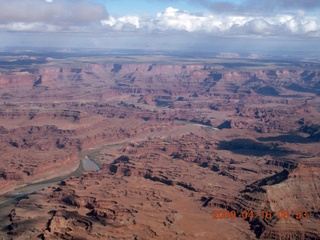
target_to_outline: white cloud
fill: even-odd
[[[0,0],[0,31],[37,32],[91,32],[104,34],[109,31],[118,32],[142,33],[151,35],[155,32],[168,33],[180,32],[190,33],[195,35],[202,33],[214,36],[285,36],[316,37],[320,36],[320,16],[316,15],[308,15],[306,12],[299,10],[291,14],[290,13],[260,16],[246,14],[232,13],[227,14],[213,13],[192,13],[169,7],[162,12],[152,17],[133,15],[127,15],[118,17],[114,16],[109,16],[106,9],[103,5],[86,0]]]
[[[309,32],[318,32],[319,30],[319,23],[318,23],[314,20],[311,20],[307,21],[307,22],[303,24],[303,28],[304,32],[308,33]]]
[[[60,30],[62,29],[57,26],[49,24],[45,24],[37,22],[38,23],[31,23],[17,22],[13,22],[15,23],[5,24],[0,24],[0,29],[11,31],[15,31],[20,32],[18,31],[25,32],[29,32],[27,31],[36,32],[53,32],[62,31]]]
[[[101,23],[103,25],[107,25],[111,27],[116,30],[123,30],[126,26],[130,25],[137,29],[141,28],[140,27],[140,20],[139,16],[133,15],[127,15],[129,16],[125,16],[117,18],[111,16],[110,18],[106,20],[102,20]]]
[[[285,25],[289,31],[293,33],[297,33],[298,32],[300,27],[299,26],[299,22],[295,19],[291,19],[285,23]]]
[[[92,2],[88,0],[17,0],[0,0],[0,23],[5,23],[22,22],[29,23],[40,22],[58,25],[72,25],[83,24],[95,21],[99,21],[109,16],[104,5]]]
[[[251,33],[259,35],[268,35],[272,34],[273,30],[273,26],[267,21],[262,19],[254,19],[249,21],[244,24],[243,29],[245,29],[247,33]]]
[[[298,11],[297,14],[280,14],[273,16],[264,17],[233,15],[227,16],[223,15],[203,13],[204,14],[196,14],[169,7],[162,12],[157,14],[154,18],[145,19],[134,15],[123,16],[118,18],[114,17],[110,17],[109,19],[102,21],[103,25],[108,26],[117,31],[123,31],[130,24],[136,29],[143,30],[149,32],[156,30],[164,32],[169,31],[183,31],[191,33],[197,33],[201,32],[216,35],[242,35],[257,35],[261,36],[265,35],[270,36],[300,35],[302,37],[310,35],[313,36],[319,35],[320,18],[313,16],[306,16],[304,12]]]
[[[218,27],[222,22],[216,19],[211,16],[204,16],[206,15],[201,16],[193,15],[187,12],[184,12],[174,8],[169,7],[162,13],[158,13],[154,22],[156,23],[155,28],[162,30],[183,30],[189,32],[202,31],[204,30],[209,32]],[[210,22],[210,24],[207,23]]]
[[[236,2],[232,0],[188,0],[188,1],[197,5],[201,5],[206,8],[213,12],[220,13],[222,12],[227,13],[239,13],[247,15],[253,14],[266,15],[277,12],[281,11],[304,10],[310,10],[312,11],[320,9],[320,0],[244,0]]]

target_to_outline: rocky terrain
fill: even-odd
[[[320,73],[317,63],[296,63],[291,66],[232,67],[228,64],[210,64],[108,63],[79,60],[75,63],[52,62],[0,69],[0,194],[5,196],[19,187],[69,174],[77,169],[80,157],[86,155],[102,168],[98,171],[86,171],[81,176],[66,179],[41,191],[29,195],[10,208],[9,214],[0,218],[5,220],[1,225],[0,237],[4,239],[234,239],[320,239],[320,233],[317,227],[320,223],[320,148]],[[248,212],[249,217],[243,217],[244,211]],[[222,215],[215,216],[216,211],[221,211]]]

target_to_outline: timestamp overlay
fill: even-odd
[[[301,209],[293,210],[288,210],[286,209],[274,211],[266,209],[266,210],[255,211],[253,210],[243,210],[239,212],[240,211],[230,210],[232,211],[226,210],[217,210],[213,209],[213,214],[212,219],[230,219],[241,218],[245,220],[248,220],[258,218],[266,220],[270,220],[275,218],[282,219],[287,219],[293,218],[297,220],[309,219],[308,218],[308,212],[305,210],[299,210]]]

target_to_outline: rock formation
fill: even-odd
[[[107,63],[90,61],[67,64],[56,62],[0,70],[0,194],[10,194],[12,190],[25,185],[68,174],[78,167],[80,157],[85,153],[102,167],[100,171],[88,171],[80,176],[66,179],[41,191],[29,195],[13,206],[7,218],[8,225],[0,225],[6,237],[16,239],[254,239],[319,239],[320,209],[319,163],[320,71],[311,65],[302,65],[253,68],[218,67],[212,64]],[[213,210],[222,214],[215,219]]]

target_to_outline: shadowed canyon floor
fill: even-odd
[[[318,60],[292,60],[280,66],[271,60],[233,59],[195,59],[173,60],[163,63],[168,58],[161,56],[155,60],[145,57],[116,63],[116,58],[72,57],[68,55],[63,59],[45,58],[41,55],[28,53],[30,58],[40,61],[21,64],[12,55],[8,61],[9,66],[0,68],[0,195],[11,194],[14,189],[43,181],[50,181],[73,172],[78,168],[80,159],[87,157],[98,165],[100,169],[90,161],[85,164],[96,170],[85,171],[82,175],[65,179],[1,209],[0,239],[216,239],[320,239],[319,227],[320,223],[320,73]]]

